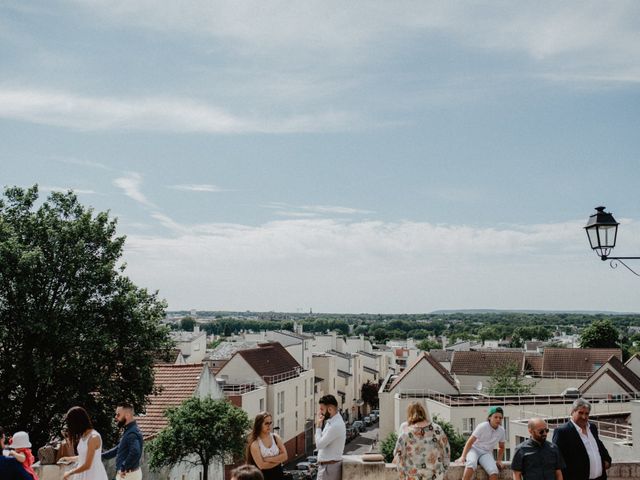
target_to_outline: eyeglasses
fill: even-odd
[[[538,433],[540,435],[544,434],[549,432],[549,429],[547,428],[543,428],[545,429],[538,430],[537,434]]]

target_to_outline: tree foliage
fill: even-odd
[[[489,395],[507,395],[530,394],[536,383],[526,380],[522,374],[519,366],[515,363],[507,363],[494,370],[489,380],[489,384],[487,391]]]
[[[435,414],[431,420],[441,426],[446,435],[447,435],[450,446],[451,461],[460,457],[464,448],[466,441],[465,437],[455,429],[455,427],[449,422],[441,418]]]
[[[618,347],[619,337],[619,333],[617,329],[609,319],[603,319],[601,320],[597,320],[583,329],[580,336],[580,348],[614,348]]]
[[[423,340],[417,344],[418,349],[424,351],[437,350],[442,348],[442,345],[438,342],[437,341],[428,339]]]
[[[381,454],[385,457],[385,462],[390,463],[393,461],[393,453],[398,437],[396,432],[392,432],[381,442],[380,446]]]
[[[378,393],[379,389],[379,384],[372,382],[368,381],[362,385],[361,390],[361,399],[372,408],[374,409],[378,407],[379,399]]]
[[[183,317],[180,321],[180,329],[184,331],[192,332],[194,329],[196,325],[196,323],[195,319],[189,316],[185,316],[187,317]]]
[[[203,467],[203,480],[208,479],[208,468],[213,459],[223,463],[229,463],[241,457],[246,443],[246,434],[251,425],[246,412],[223,399],[213,399],[209,397],[202,399],[194,397],[187,400],[180,406],[167,411],[168,424],[149,445],[150,457],[150,466],[155,469],[167,466],[172,466],[183,461]]]
[[[118,401],[130,401],[140,411],[153,389],[153,360],[157,355],[168,350],[170,343],[166,328],[161,326],[165,305],[157,296],[135,286],[124,274],[124,266],[118,266],[125,239],[116,235],[116,222],[103,212],[97,213],[81,205],[73,193],[53,193],[37,207],[38,191],[36,186],[29,189],[7,188],[0,201],[0,399],[12,408],[0,408],[0,423],[11,431],[29,430],[34,448],[46,442],[50,434],[58,432],[65,412],[70,406],[81,405],[87,409],[109,445],[114,439],[113,410]]]

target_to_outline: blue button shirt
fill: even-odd
[[[135,470],[140,467],[140,462],[143,450],[143,438],[135,420],[125,426],[123,434],[118,446],[112,449],[107,451],[102,454],[102,459],[107,460],[116,457],[116,472]]]

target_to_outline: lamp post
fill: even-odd
[[[605,212],[605,206],[600,206],[595,208],[597,212],[589,217],[587,224],[584,228],[587,234],[591,248],[603,261],[609,260],[611,268],[617,268],[618,262],[634,274],[640,276],[638,273],[625,264],[623,260],[640,260],[640,257],[612,257],[610,254],[616,244],[619,222],[617,222],[611,213]]]

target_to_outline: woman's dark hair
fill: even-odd
[[[65,420],[69,433],[71,439],[75,449],[78,442],[85,431],[94,427],[93,426],[90,417],[84,408],[77,406],[72,408],[66,413]]]
[[[249,465],[256,465],[256,464],[252,456],[250,448],[252,443],[258,439],[262,430],[264,422],[267,418],[272,418],[272,415],[268,411],[263,411],[256,415],[251,433],[249,434],[248,439],[246,450],[246,463]]]

